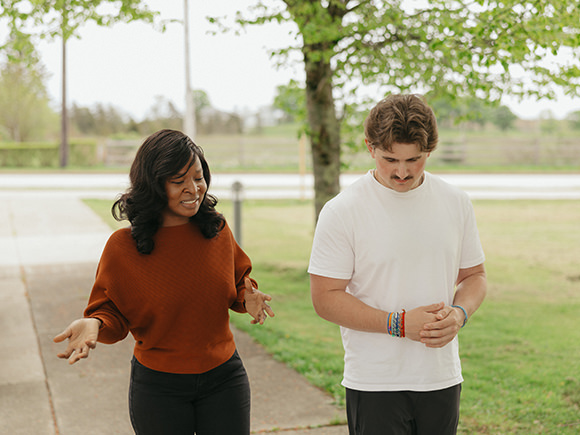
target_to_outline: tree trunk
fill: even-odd
[[[314,61],[310,59],[306,49],[304,53],[306,76],[306,90],[309,133],[312,154],[315,196],[315,215],[317,220],[320,212],[325,203],[340,192],[340,125],[336,115],[334,100],[332,93],[332,69],[330,63],[320,59]]]

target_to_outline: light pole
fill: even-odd
[[[235,181],[232,185],[232,196],[234,208],[234,237],[239,246],[242,247],[242,220],[243,186],[240,181]]]
[[[62,36],[62,83],[61,116],[61,141],[59,149],[59,163],[61,168],[64,168],[68,166],[69,154],[68,131],[67,93],[66,62],[66,48],[67,38],[65,32],[66,17],[64,10],[63,12],[61,28]]]
[[[193,140],[195,140],[196,129],[195,108],[195,104],[190,82],[190,61],[189,38],[189,23],[188,0],[184,0],[184,27],[185,67],[186,93],[185,91],[185,112],[183,122],[183,129],[185,134],[189,136]]]

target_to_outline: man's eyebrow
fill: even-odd
[[[394,161],[398,161],[401,160],[394,157],[387,156],[383,156],[383,159]],[[417,160],[421,158],[420,154],[419,156],[415,156],[407,159],[404,160],[407,161]]]

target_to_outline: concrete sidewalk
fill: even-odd
[[[23,197],[0,197],[0,333],[0,434],[27,435],[133,434],[129,420],[127,398],[133,341],[131,337],[114,345],[99,345],[89,359],[71,366],[55,356],[64,345],[54,345],[51,339],[73,320],[81,315],[91,288],[98,259],[111,230],[80,199],[47,197],[40,194]],[[329,396],[307,383],[301,376],[273,359],[245,333],[235,331],[237,345],[249,375],[252,388],[252,433],[281,432],[287,434],[318,435],[345,435],[348,431],[344,425],[332,426],[336,421],[345,422],[344,410],[333,406]]]

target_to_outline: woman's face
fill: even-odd
[[[187,223],[190,217],[194,216],[198,211],[206,193],[207,187],[203,174],[202,166],[199,157],[193,156],[194,162],[190,167],[191,161],[177,174],[168,178],[165,182],[165,190],[168,201],[167,206],[162,215],[163,222],[162,226],[172,226],[181,225]]]

